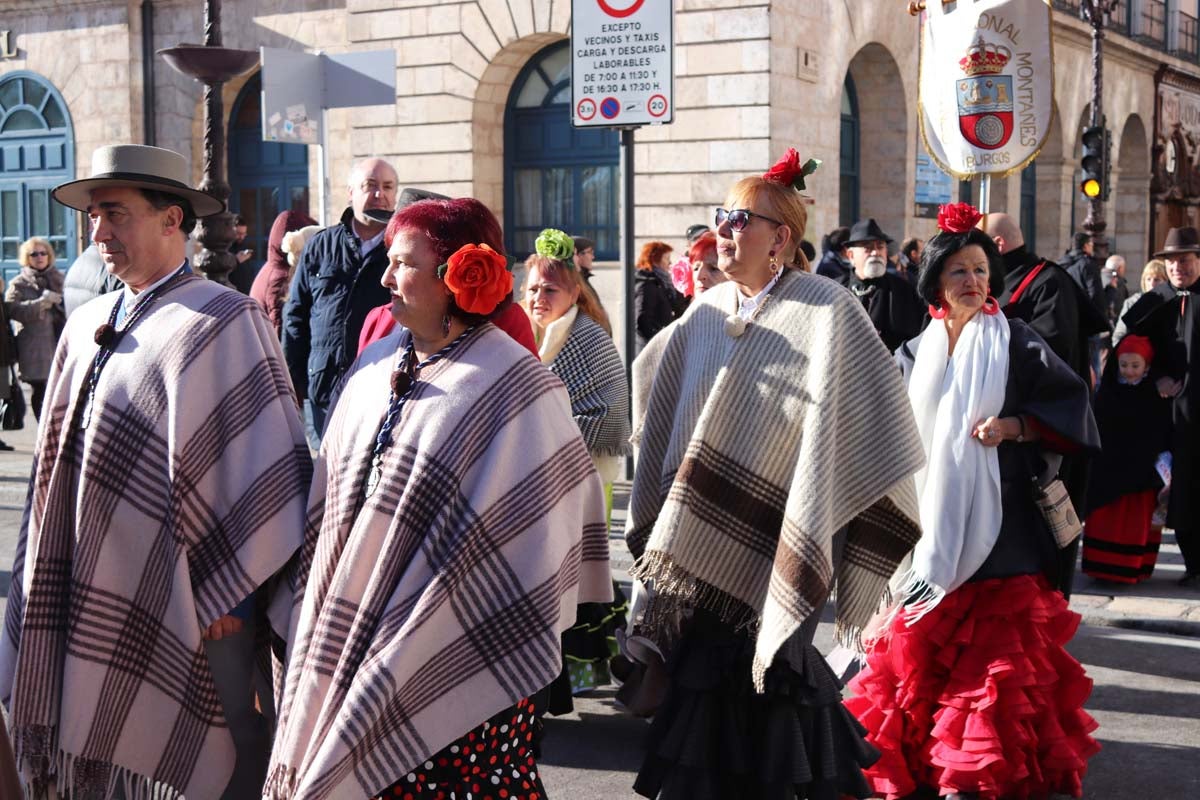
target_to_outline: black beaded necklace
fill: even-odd
[[[398,361],[397,367],[391,375],[388,411],[378,432],[372,455],[371,467],[365,486],[365,496],[370,497],[378,487],[382,474],[382,467],[385,454],[392,443],[393,431],[405,403],[414,391],[418,375],[422,369],[444,358],[464,340],[475,328],[471,326],[438,351],[419,362],[414,364],[414,346],[411,336]]]
[[[146,315],[157,298],[179,284],[181,277],[191,272],[189,264],[185,263],[166,280],[139,298],[134,307],[126,316],[118,329],[117,320],[124,303],[124,290],[120,291],[106,323],[101,324],[95,331],[94,340],[99,347],[82,387],[87,393],[82,405],[82,418],[81,427],[85,429],[90,426],[96,389],[102,371],[126,334],[140,319]]]

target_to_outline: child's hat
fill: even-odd
[[[1136,335],[1126,335],[1119,343],[1116,350],[1118,355],[1129,354],[1136,354],[1141,356],[1148,362],[1152,361],[1154,350],[1150,341],[1147,337]]]

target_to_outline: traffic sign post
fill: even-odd
[[[572,126],[579,128],[602,127],[620,129],[621,215],[620,231],[625,308],[624,345],[626,376],[630,380],[636,340],[633,307],[633,283],[635,256],[634,205],[634,133],[638,126],[668,124],[674,120],[673,91],[673,0],[572,0],[571,53]],[[631,477],[632,462],[626,462],[627,477]]]
[[[623,127],[670,123],[673,119],[673,0],[572,0],[572,124],[577,127]]]

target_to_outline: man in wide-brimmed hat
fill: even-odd
[[[1150,377],[1154,378],[1161,396],[1172,398],[1174,424],[1172,438],[1172,480],[1167,525],[1173,529],[1184,560],[1185,572],[1179,583],[1200,590],[1200,499],[1200,381],[1200,312],[1197,293],[1200,289],[1200,234],[1194,226],[1171,228],[1161,250],[1153,255],[1166,261],[1168,281],[1145,293],[1122,318],[1130,332],[1150,337],[1154,349]]]
[[[903,342],[920,334],[925,316],[925,306],[920,300],[912,284],[897,274],[887,272],[888,245],[895,240],[884,233],[874,218],[866,218],[855,223],[850,229],[846,249],[853,269],[840,278],[840,282],[859,298],[889,351],[894,352]]]
[[[185,257],[187,237],[198,217],[222,211],[222,202],[189,187],[187,161],[172,150],[119,144],[95,151],[91,176],[61,185],[52,192],[58,203],[86,212],[104,265],[125,287],[84,304],[68,319],[48,381],[26,512],[21,527],[0,648],[0,687],[24,780],[40,795],[109,798],[164,796],[205,798],[258,796],[269,745],[266,724],[252,725],[251,673],[255,594],[301,544],[309,465],[303,429],[274,332],[250,298],[194,274]]]

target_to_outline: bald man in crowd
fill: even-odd
[[[297,396],[304,401],[306,430],[310,446],[318,450],[332,391],[356,356],[359,337],[367,312],[390,301],[390,292],[380,284],[388,260],[383,241],[386,225],[397,204],[398,178],[395,169],[383,159],[367,158],[353,165],[347,186],[349,204],[338,223],[316,233],[302,252],[284,311],[282,344],[285,358]]]

